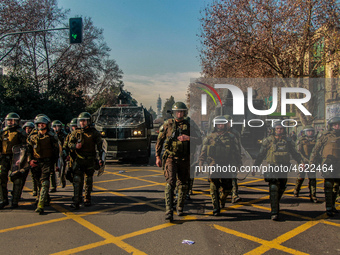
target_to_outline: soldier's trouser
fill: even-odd
[[[51,189],[56,189],[57,187],[56,177],[56,173],[54,169],[51,173],[50,177],[51,185]]]
[[[166,161],[165,164],[164,170],[164,174],[166,181],[171,187],[172,190],[174,191],[177,183],[178,194],[177,205],[178,210],[183,210],[185,198],[186,193],[187,194],[189,179],[190,181],[190,163],[189,159],[181,159],[169,157]]]
[[[312,197],[316,197],[316,174],[314,173],[307,173],[307,174],[309,181],[309,186],[310,196]],[[301,172],[300,174],[299,172],[299,177],[297,178],[296,183],[295,189],[298,193],[300,190],[302,185],[305,178],[306,173],[305,172]]]
[[[12,156],[7,155],[3,155],[1,156],[0,167],[0,187],[1,185],[0,192],[0,205],[5,204],[3,203],[8,203],[8,192],[7,187],[8,179],[8,175],[11,168],[12,160]]]
[[[12,183],[13,182],[12,199],[12,205],[18,205],[19,200],[20,200],[22,188],[23,186],[23,180],[21,175],[20,175],[15,178],[13,180],[11,176]]]
[[[51,171],[54,171],[54,165],[51,160],[47,159],[43,160],[39,160],[37,164],[38,166],[33,169],[32,168],[32,173],[36,181],[37,181],[38,191],[37,197],[38,201],[38,208],[42,208],[43,209],[45,205],[45,203],[49,202],[49,193],[50,181],[49,183]]]
[[[26,182],[27,176],[28,178],[29,171],[25,171],[22,175],[22,180],[21,184],[22,182],[21,186],[20,197],[21,195]]]
[[[232,181],[232,197],[238,197],[238,187],[237,178],[233,178]]]
[[[268,180],[269,184],[270,201],[271,205],[271,214],[273,215],[277,215],[279,212],[279,203],[282,196],[286,188],[287,178],[284,178],[280,179],[270,179]]]
[[[168,214],[172,212],[173,210],[173,202],[174,190],[172,186],[171,188],[171,185],[167,183],[165,187],[165,198],[166,210],[166,214]]]
[[[93,187],[93,176],[95,171],[94,168],[95,163],[94,158],[88,159],[83,159],[77,158],[74,164],[73,165],[73,178],[74,194],[74,198],[73,196],[74,203],[79,204],[81,200],[82,193],[84,184],[84,178],[86,175],[85,182],[85,200],[90,201],[91,199],[91,194]]]
[[[209,179],[210,185],[210,192],[212,200],[213,208],[215,210],[219,210],[220,208],[220,200],[224,205],[226,198],[231,191],[232,189],[232,179],[223,179],[215,178],[211,178]],[[222,188],[222,193],[220,196],[220,188]]]
[[[190,178],[190,181],[188,183],[188,194],[190,194],[191,193],[193,188],[194,178]]]
[[[325,178],[324,181],[325,203],[326,201],[326,211],[331,211],[334,207],[335,209],[335,202],[337,194],[338,190],[339,192],[339,187],[340,179],[329,178]]]

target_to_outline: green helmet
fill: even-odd
[[[62,122],[58,120],[54,120],[52,123],[52,127],[60,126],[60,127],[64,124]]]
[[[90,126],[92,123],[92,117],[90,113],[86,112],[81,112],[83,113],[80,113],[77,119],[77,124],[78,128],[85,128],[88,126]],[[87,125],[82,127],[81,127],[80,122],[83,121],[85,120],[87,121]]]
[[[175,119],[177,119],[176,115],[174,113],[176,111],[184,111],[184,117],[188,116],[187,115],[188,109],[186,105],[182,102],[175,102],[177,103],[173,104],[172,109],[173,114],[174,114]]]
[[[226,117],[224,116],[218,116],[214,118],[213,121],[214,132],[219,131],[221,131],[227,129],[227,125],[228,121]],[[217,125],[221,125],[222,124],[225,126],[222,128],[217,128],[216,124]]]
[[[308,125],[304,127],[302,131],[304,136],[310,137],[314,137],[315,133],[315,129],[310,125]],[[309,135],[308,134],[308,133],[306,132],[311,131],[313,132]]]
[[[224,115],[225,118],[229,121],[232,119],[231,115]]]
[[[17,113],[12,112],[6,115],[8,116],[5,117],[5,121],[6,127],[14,127],[18,125],[19,125],[20,117]],[[14,124],[12,124],[8,125],[7,122],[8,121],[10,120],[14,120]]]
[[[282,125],[281,121],[278,121],[273,123],[273,128],[272,126],[273,130],[273,134],[275,135],[276,134],[275,131],[276,127],[282,127],[284,130],[283,135],[286,135],[286,128]]]
[[[334,117],[328,120],[327,124],[327,128],[330,132],[331,131],[333,130],[332,126],[334,125],[332,124],[340,123],[340,116],[335,116],[337,117]]]
[[[77,118],[73,118],[70,123],[71,128],[73,126],[77,126]]]
[[[39,116],[41,117],[36,117],[34,121],[36,129],[39,130],[47,129],[49,127],[50,121],[48,117],[46,116]],[[39,124],[42,123],[46,124],[46,128],[38,128],[38,124]]]
[[[27,127],[29,127],[33,129],[34,127],[35,129],[35,126],[33,122],[26,122],[23,126],[22,128],[25,129]]]

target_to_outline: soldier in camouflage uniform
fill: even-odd
[[[0,133],[1,156],[0,167],[0,209],[4,208],[5,206],[9,204],[8,197],[7,182],[8,184],[8,175],[12,165],[13,155],[12,148],[16,145],[25,144],[26,140],[26,135],[23,129],[19,126],[20,118],[18,114],[12,112],[7,115],[4,121],[5,123],[5,127]],[[22,185],[22,178],[13,178],[12,207],[14,208],[18,207],[18,202],[20,198],[21,189]]]
[[[57,135],[59,141],[62,146],[64,143],[64,141],[67,135],[65,131],[64,131],[62,127],[63,123],[62,122],[58,120],[54,120],[52,123],[52,127],[54,131]],[[53,171],[51,174],[51,188],[50,193],[53,193],[57,191],[56,173],[56,171]]]
[[[85,181],[85,193],[84,206],[91,206],[91,194],[93,186],[93,177],[95,170],[99,170],[100,166],[104,163],[102,160],[97,161],[97,157],[96,148],[99,152],[99,157],[101,160],[103,151],[102,146],[102,139],[100,133],[96,130],[92,124],[92,115],[86,112],[82,112],[77,119],[78,124],[78,128],[73,131],[70,136],[68,145],[69,149],[74,151],[76,155],[72,168],[73,170],[73,180],[74,192],[73,203],[70,205],[75,209],[79,209],[79,205],[81,200],[84,183],[84,175],[86,176]]]
[[[155,149],[156,165],[163,168],[166,181],[165,192],[166,214],[166,220],[173,221],[173,197],[177,182],[178,197],[177,202],[177,215],[182,217],[185,198],[187,192],[190,179],[190,143],[193,143],[198,146],[201,142],[200,131],[194,122],[190,120],[190,118],[186,117],[188,109],[184,103],[180,102],[176,102],[172,107],[172,111],[175,118],[167,120],[160,128]],[[163,146],[164,145],[165,151],[162,158],[160,158]]]
[[[214,119],[214,123],[222,123],[220,124],[216,124],[213,132],[204,139],[203,144],[199,158],[199,164],[201,168],[204,162],[207,162],[209,166],[214,166],[218,165],[222,167],[227,165],[240,167],[241,163],[241,159],[240,148],[238,148],[238,144],[237,137],[233,133],[229,132],[230,124],[224,116],[219,116]],[[212,173],[209,178],[210,186],[210,191],[213,207],[213,215],[216,216],[220,215],[220,210],[222,206],[224,207],[226,197],[228,196],[232,189],[232,179],[235,178],[236,173],[231,172],[227,173]],[[222,195],[220,199],[220,188],[222,188]],[[222,205],[220,207],[220,201]]]
[[[73,177],[72,164],[74,161],[76,157],[75,151],[70,149],[68,146],[71,135],[72,132],[77,129],[77,118],[73,118],[70,123],[71,131],[66,137],[63,146],[63,155],[66,159],[66,163],[67,165],[66,169],[67,169],[66,175],[66,179],[73,183]]]
[[[25,132],[27,137],[30,135],[33,130],[34,130],[35,126],[33,122],[27,122],[23,125],[22,129],[23,128]],[[32,173],[31,175],[33,186],[33,196],[36,196],[37,194],[37,186],[36,181],[35,183]],[[23,175],[23,181],[21,191],[21,195],[23,190],[23,189],[25,185],[26,180],[29,173],[29,171],[25,171],[25,173]]]
[[[322,160],[321,167],[326,166],[329,170],[322,173],[324,180],[324,186],[326,207],[326,211],[327,215],[331,217],[334,213],[338,213],[335,207],[335,203],[337,192],[339,191],[340,177],[340,116],[338,116],[330,119],[327,124],[327,131],[324,131],[318,139],[310,157],[310,163],[313,164],[318,165],[318,157],[321,156]],[[330,171],[330,167],[332,168],[333,172]]]
[[[263,160],[266,160],[268,164],[274,167],[277,166],[289,166],[290,162],[290,154],[299,164],[302,160],[301,155],[297,152],[294,143],[291,138],[286,136],[286,132],[284,127],[282,126],[281,122],[277,122],[273,124],[273,134],[263,139],[260,151],[255,161],[254,165],[259,166]],[[267,172],[264,176],[265,176],[265,181],[269,183],[269,188],[271,208],[271,220],[279,220],[279,203],[282,196],[286,188],[287,178],[287,173],[271,173]]]
[[[35,117],[36,132],[32,131],[31,135],[27,138],[28,148],[28,159],[32,168],[31,170],[35,179],[38,184],[38,192],[37,196],[38,202],[37,208],[35,211],[40,214],[43,214],[45,205],[49,205],[50,199],[49,197],[50,177],[51,172],[54,171],[54,166],[56,163],[59,156],[59,142],[57,137],[55,133],[49,128],[50,122],[48,118],[44,116]]]
[[[309,164],[309,159],[312,151],[316,143],[315,131],[313,127],[311,126],[306,126],[303,130],[302,134],[298,139],[296,144],[296,148],[299,153],[301,154],[302,158],[304,164]],[[310,198],[311,202],[317,203],[316,192],[316,173],[310,172],[308,172],[307,175],[309,180],[309,184]],[[302,185],[306,174],[305,172],[299,172],[299,175],[296,181],[296,183],[294,191],[294,197],[298,197]]]

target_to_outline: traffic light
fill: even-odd
[[[70,18],[69,21],[69,28],[70,44],[82,43],[82,35],[83,31],[82,24],[82,18]]]

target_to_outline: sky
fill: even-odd
[[[115,59],[124,74],[123,81],[127,90],[131,92],[133,97],[147,108],[151,106],[156,111],[156,102],[159,94],[163,103],[172,95],[176,101],[185,101],[187,89],[191,78],[199,78],[201,70],[198,50],[200,46],[199,37],[201,12],[213,0],[82,0],[58,0],[58,6],[70,10],[69,17],[91,17],[95,26],[104,29],[104,40],[111,49],[110,58]]]

